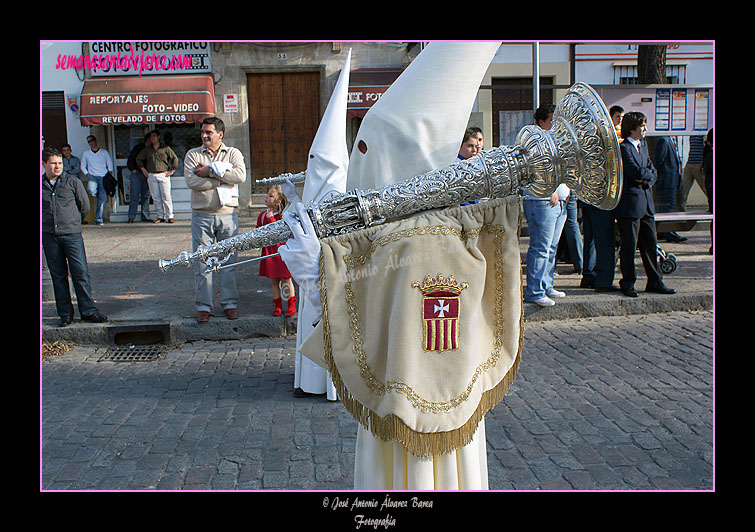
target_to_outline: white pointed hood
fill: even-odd
[[[349,50],[337,82],[309,152],[302,201],[306,204],[313,200],[318,200],[331,191],[344,192],[346,188],[346,182],[349,159],[346,137],[347,102],[350,72],[351,50]]]
[[[366,114],[354,143],[348,169],[347,189],[365,189],[385,186],[453,163],[456,159],[481,82],[501,42],[432,42],[421,52]]]
[[[351,50],[349,50],[324,115],[321,121],[309,152],[302,201],[306,204],[312,201],[318,201],[331,191],[345,192],[349,157],[346,139],[346,126],[348,91],[350,72]],[[318,394],[326,393],[328,400],[337,400],[337,393],[327,370],[304,356],[299,351],[300,346],[314,332],[313,322],[320,317],[320,309],[313,306],[309,298],[303,296],[298,303],[297,328],[297,349],[295,361],[294,386],[310,393]]]

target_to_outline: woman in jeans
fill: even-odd
[[[522,202],[529,233],[529,243],[526,272],[527,282],[523,300],[543,306],[551,306],[556,303],[552,299],[565,297],[565,293],[554,289],[553,284],[558,244],[567,214],[567,203],[569,199],[569,188],[562,184],[547,198],[536,198],[529,191],[525,192]],[[535,113],[535,124],[543,130],[549,130],[552,125],[552,118],[555,105],[548,104],[538,108]]]

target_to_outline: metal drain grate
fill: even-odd
[[[152,361],[160,358],[165,350],[165,346],[157,345],[130,345],[126,346],[120,346],[108,348],[107,352],[97,361],[132,362],[139,362]]]

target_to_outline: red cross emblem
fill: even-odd
[[[423,347],[425,351],[440,351],[455,350],[459,348],[459,329],[460,297],[462,290],[468,287],[468,283],[464,282],[459,285],[453,276],[446,278],[439,273],[436,279],[429,275],[421,282],[413,282],[412,287],[418,288],[422,293]]]

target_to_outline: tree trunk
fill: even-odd
[[[642,85],[653,84],[664,84],[668,83],[666,76],[666,45],[638,45],[637,66],[638,84]],[[654,154],[656,141],[655,137],[648,136],[645,140],[650,158],[654,160]]]
[[[637,68],[639,84],[667,84],[666,71],[666,45],[638,45],[638,51]]]

